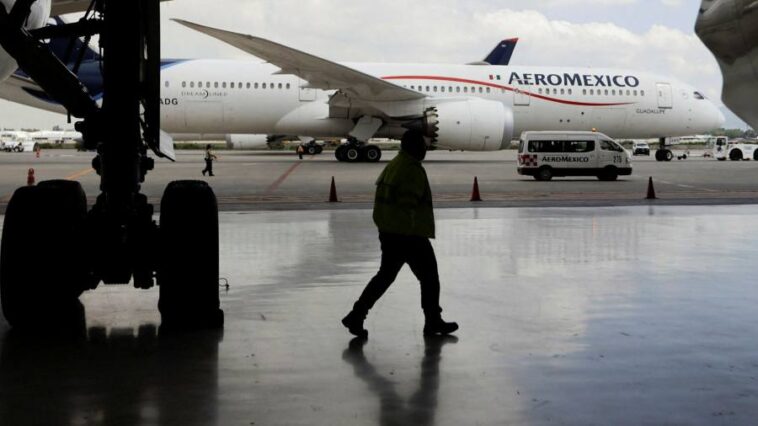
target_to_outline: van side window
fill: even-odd
[[[534,140],[529,142],[529,152],[544,153],[552,153],[563,152],[563,145],[562,141],[542,140],[544,141]]]
[[[580,153],[590,152],[594,151],[594,141],[566,141],[565,152]]]

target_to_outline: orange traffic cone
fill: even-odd
[[[649,181],[646,200],[653,200],[657,199],[653,183],[653,178],[651,177],[650,176]]]
[[[30,186],[34,186],[35,184],[35,172],[33,168],[29,168],[28,170],[27,181],[27,185]]]
[[[337,197],[335,181],[334,177],[332,177],[330,190],[329,201],[330,202],[339,202],[338,198]]]
[[[481,202],[482,200],[480,196],[480,193],[478,183],[478,179],[476,176],[474,182],[473,186],[472,193],[470,201],[473,202]]]

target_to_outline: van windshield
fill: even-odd
[[[603,150],[610,151],[623,152],[623,148],[622,148],[614,142],[606,140],[602,140],[601,143],[601,149]]]

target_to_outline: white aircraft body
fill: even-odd
[[[671,78],[627,70],[556,67],[483,66],[416,64],[338,64],[267,40],[179,21],[185,25],[219,39],[267,61],[190,60],[164,64],[162,125],[169,133],[221,132],[230,133],[291,134],[319,137],[346,136],[363,142],[373,137],[398,137],[409,127],[422,127],[435,147],[456,150],[497,150],[509,145],[512,138],[527,130],[598,130],[617,138],[658,138],[689,135],[720,127],[725,120],[718,108],[693,87]]]
[[[377,161],[382,152],[367,153],[363,143],[374,137],[399,138],[408,127],[424,130],[435,148],[455,150],[496,150],[509,146],[512,139],[527,130],[597,130],[616,138],[659,138],[697,134],[720,127],[725,120],[718,108],[693,87],[671,78],[631,70],[589,68],[465,65],[336,63],[263,39],[180,21],[189,27],[219,39],[266,61],[200,59],[164,61],[162,71],[162,131],[171,134],[203,133],[220,134],[304,135],[311,137],[342,137],[355,141],[354,154],[344,159],[357,160],[360,154],[369,161]],[[0,90],[0,95],[6,99],[54,111],[63,111],[56,103],[39,95],[31,81],[17,81]],[[94,97],[98,86],[85,82]]]

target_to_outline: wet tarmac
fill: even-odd
[[[223,331],[171,335],[160,330],[156,290],[140,291],[127,286],[103,287],[83,295],[82,336],[77,339],[18,335],[0,321],[0,425],[482,425],[525,424],[609,425],[670,424],[753,424],[758,416],[758,293],[755,280],[758,239],[753,235],[758,206],[688,207],[645,206],[616,208],[530,209],[438,209],[438,239],[433,243],[441,266],[443,316],[461,323],[455,338],[424,340],[418,286],[407,268],[367,318],[368,342],[353,341],[339,322],[378,266],[378,243],[368,210],[226,213],[221,216],[221,272],[231,286],[220,293],[227,324]],[[51,254],[40,248],[40,265]],[[203,259],[188,259],[188,267]]]

